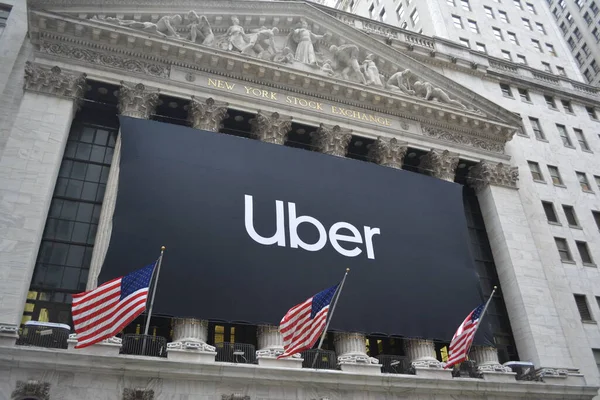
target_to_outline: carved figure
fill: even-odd
[[[339,46],[332,45],[329,49],[333,56],[336,62],[338,67],[343,67],[341,74],[344,79],[349,80],[349,72],[353,71],[360,81],[364,84],[366,84],[366,79],[361,70],[358,60],[359,50],[357,46],[352,44],[347,44]]]
[[[241,53],[259,56],[259,58],[270,59],[272,55],[276,53],[274,39],[275,35],[279,33],[279,30],[276,26],[270,29],[262,26],[250,40],[250,42]]]
[[[108,18],[99,18],[95,16],[91,18],[97,20],[117,25],[129,27],[146,31],[152,33],[167,37],[175,37],[180,38],[179,34],[175,30],[174,26],[180,25],[183,19],[179,14],[169,16],[165,16],[159,19],[156,23],[148,22],[141,22],[133,20],[122,20],[118,18],[106,17]]]
[[[241,52],[248,46],[249,38],[244,31],[244,29],[239,23],[239,19],[234,16],[231,18],[232,24],[226,31],[227,45],[227,50],[235,50]]]
[[[380,76],[378,68],[374,60],[374,55],[369,53],[363,62],[362,67],[366,80],[367,85],[383,86]]]
[[[292,31],[288,37],[288,45],[292,45],[296,44],[294,57],[297,61],[308,64],[316,64],[316,58],[313,41],[315,41],[326,37],[328,35],[318,35],[311,32],[308,28],[308,23],[304,20],[302,20],[299,28]]]
[[[328,59],[325,59],[321,67],[321,71],[325,73],[329,76],[333,76],[335,73],[332,67],[332,61]]]
[[[294,54],[292,50],[288,47],[284,47],[281,52],[276,53],[273,58],[273,61],[279,63],[285,64],[289,64],[293,63],[294,59]]]
[[[199,37],[203,45],[211,45],[214,41],[215,37],[211,27],[207,19],[204,15],[198,16],[196,12],[192,10],[188,14],[188,19],[190,22],[189,26],[190,28],[190,40],[195,43]]]
[[[396,72],[388,79],[386,83],[386,88],[394,90],[399,90],[404,93],[411,95],[415,95],[415,91],[411,88],[410,79],[413,75],[409,69],[404,70]]]
[[[453,105],[463,109],[467,109],[467,107],[458,101],[450,98],[446,92],[439,88],[437,88],[428,82],[416,81],[413,86],[416,94],[422,97],[426,100],[431,100],[436,99],[441,102]]]

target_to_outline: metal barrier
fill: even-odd
[[[335,351],[326,350],[322,350],[313,349],[302,352],[301,355],[304,360],[302,366],[303,368],[328,369],[337,369],[337,357]],[[313,362],[316,356],[317,359],[315,363],[313,368]]]
[[[411,367],[409,359],[405,356],[391,355],[379,355],[375,358],[377,358],[380,364],[382,364],[382,373],[405,374],[411,374]]]
[[[16,342],[16,345],[66,349],[68,348],[67,340],[70,333],[70,326],[62,324],[45,323],[34,321],[28,321],[23,328],[19,337]]]
[[[155,357],[167,357],[167,353],[166,338],[157,336],[138,334],[124,334],[122,340],[122,346],[119,354],[132,355],[141,355]]]
[[[536,374],[536,370],[534,364],[530,362],[516,361],[511,361],[503,364],[503,366],[510,367],[512,371],[516,373],[516,380],[523,381],[542,381],[541,377]]]
[[[228,362],[233,363],[256,364],[256,353],[255,346],[250,344],[240,343],[221,342],[215,344],[217,354],[215,358],[215,362]]]
[[[472,360],[468,360],[461,363],[459,368],[455,368],[452,372],[452,377],[461,377],[466,378],[464,377],[477,378],[482,378],[482,375],[478,371],[476,362]]]

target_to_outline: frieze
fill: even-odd
[[[423,126],[422,129],[425,134],[431,137],[463,145],[467,145],[488,151],[500,153],[504,153],[504,143],[487,140],[482,138],[464,134],[458,132],[445,130],[443,129],[433,127]]]

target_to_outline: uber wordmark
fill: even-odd
[[[358,246],[348,249],[341,246],[340,242],[365,245],[368,259],[376,259],[373,245],[373,236],[380,234],[380,228],[363,227],[364,241],[360,231],[352,224],[345,222],[334,223],[327,232],[324,226],[316,218],[304,215],[296,216],[296,204],[288,201],[288,211],[290,247],[303,249],[309,251],[319,251],[325,246],[328,240],[336,251],[345,257],[356,257],[364,251]],[[270,237],[264,237],[258,234],[254,228],[253,207],[253,196],[245,194],[245,228],[249,236],[258,243],[264,245],[277,245],[286,248],[284,201],[275,200],[276,216],[276,233]],[[297,231],[298,226],[303,223],[313,225],[318,230],[319,238],[315,243],[307,243],[300,238]],[[349,231],[351,235],[338,233],[342,229]]]

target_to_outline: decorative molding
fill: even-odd
[[[203,342],[197,341],[176,341],[167,343],[167,349],[170,350],[174,349],[177,350],[191,350],[203,352],[216,352],[216,347],[207,344]]]
[[[72,98],[79,102],[83,96],[85,85],[86,74],[79,74],[69,73],[62,70],[57,66],[49,68],[27,61],[25,64],[25,75],[24,90],[42,93],[62,97]]]
[[[16,387],[12,394],[11,398],[15,400],[19,400],[29,398],[35,398],[38,400],[50,400],[50,383],[37,381],[38,380],[30,380],[26,381],[17,381]]]
[[[2,324],[0,324],[0,334],[18,334],[19,327],[14,325]]]
[[[401,169],[408,148],[405,144],[401,144],[396,138],[390,138],[378,137],[369,150],[368,157],[374,162],[380,165],[392,168]]]
[[[498,142],[474,136],[461,133],[428,126],[423,126],[422,129],[425,134],[431,137],[458,144],[465,145],[493,152],[504,153],[505,142]],[[507,141],[513,137],[511,136]]]
[[[548,376],[560,378],[566,378],[569,376],[569,372],[567,369],[553,368],[541,368],[537,370],[536,371],[536,376],[542,378],[546,376]]]
[[[109,338],[108,338],[101,341],[100,344],[109,344],[122,345],[122,339],[118,337],[114,336]],[[69,334],[68,341],[71,342],[77,342],[77,334],[75,333],[71,333],[73,334]]]
[[[121,115],[126,116],[143,119],[149,119],[158,104],[158,90],[146,88],[143,84],[139,83],[135,85],[121,81],[121,85],[118,96],[118,110]]]
[[[251,400],[250,396],[239,394],[234,394],[226,395],[228,394],[223,394],[221,397],[222,400]]]
[[[489,185],[499,186],[516,189],[519,177],[519,172],[517,167],[511,167],[502,163],[494,165],[485,161],[482,161],[470,169],[467,179],[468,184],[474,188],[477,193]]]
[[[265,142],[283,145],[286,140],[292,124],[292,117],[288,116],[281,116],[278,112],[269,113],[259,110],[253,119],[250,120],[251,130],[251,134],[258,139]]]
[[[419,167],[427,174],[443,180],[454,182],[455,174],[459,159],[458,155],[451,153],[447,150],[441,152],[438,150],[431,150],[421,158]]]
[[[443,367],[443,364],[435,358],[435,347],[432,340],[420,339],[405,339],[404,344],[405,352],[408,356],[413,368],[432,368],[439,369]]]
[[[188,120],[193,128],[215,132],[220,132],[218,131],[223,128],[222,120],[229,118],[227,111],[229,104],[224,102],[217,102],[212,98],[208,98],[203,102],[192,96],[192,99],[189,105],[188,112]]]
[[[345,157],[348,150],[348,146],[352,137],[351,129],[342,128],[338,125],[332,126],[321,123],[317,131],[312,133],[312,142],[319,152],[340,157]]]
[[[125,57],[121,55],[111,54],[105,51],[97,51],[87,48],[83,48],[61,43],[52,43],[44,41],[40,45],[40,51],[44,53],[66,57],[70,59],[81,61],[97,65],[101,65],[125,70],[129,72],[153,76],[163,78],[168,78],[170,73],[170,66],[156,63],[152,63],[135,58]]]
[[[154,390],[148,389],[142,389],[140,388],[134,389],[124,388],[123,393],[122,400],[154,400]]]

